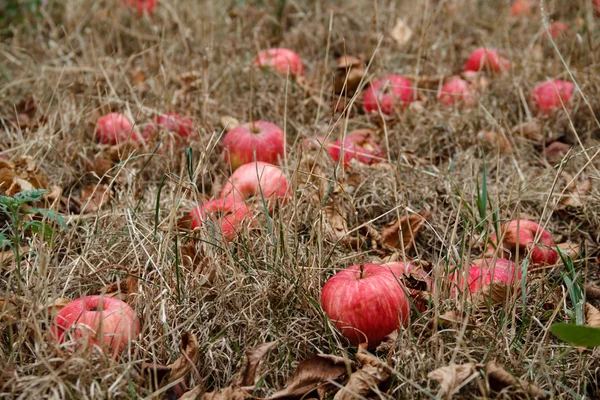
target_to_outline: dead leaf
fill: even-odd
[[[539,389],[538,387],[512,375],[508,372],[498,363],[493,361],[486,364],[485,371],[491,388],[497,391],[501,391],[505,388],[512,386],[517,386],[529,395],[535,398],[547,398],[546,394]]]
[[[600,298],[600,287],[598,287],[591,285],[587,285],[585,288],[586,299],[589,300],[599,300]]]
[[[195,366],[199,356],[199,344],[195,335],[189,332],[184,332],[181,336],[181,345],[182,349],[180,357],[172,363],[166,366],[154,363],[142,363],[142,371],[154,378],[155,376],[159,388],[164,386],[181,378],[188,374]]]
[[[467,306],[471,305],[475,310],[486,310],[491,306],[502,304],[504,304],[509,296],[519,292],[519,286],[510,286],[500,282],[495,282],[485,286],[481,289],[471,294],[471,298],[467,305]]]
[[[110,202],[111,198],[109,185],[105,184],[101,184],[95,185],[93,184],[81,190],[79,197],[79,201],[82,205],[81,212],[85,214],[92,214],[97,212],[104,206]]]
[[[543,151],[544,155],[549,162],[554,163],[558,163],[567,155],[569,151],[572,146],[558,141],[555,141],[548,145]]]
[[[586,325],[590,327],[599,328],[600,328],[600,310],[588,303],[585,304],[586,316]]]
[[[200,399],[205,398],[207,397],[203,396],[205,393],[204,385],[201,384],[186,392],[180,397],[179,396],[179,400],[202,400]]]
[[[498,149],[500,153],[504,154],[508,154],[512,151],[512,147],[510,143],[504,135],[491,131],[481,130],[477,135],[477,140],[481,143],[483,147],[489,150],[494,150]]]
[[[63,298],[61,297],[56,299],[46,306],[49,316],[53,319],[65,306],[71,302],[71,300],[67,298]]]
[[[393,332],[384,337],[382,341],[377,347],[375,351],[377,352],[375,353],[388,353],[396,348],[398,340],[399,335],[397,330]]]
[[[574,208],[581,207],[586,203],[585,196],[587,196],[591,193],[592,187],[592,182],[589,178],[578,182],[561,200],[561,208],[572,207]]]
[[[204,254],[195,241],[191,241],[180,247],[182,264],[192,271],[200,275],[200,279],[198,281],[198,286],[210,285],[214,283],[216,277],[217,267],[212,258]]]
[[[139,152],[143,145],[140,143],[131,139],[129,139],[114,145],[110,146],[105,150],[105,154],[114,162],[119,162],[127,159],[131,157]]]
[[[2,160],[0,167],[0,195],[13,196],[22,191],[36,189],[49,189],[48,182],[44,174],[40,172],[33,158],[27,156],[23,156],[13,162]]]
[[[514,134],[518,134],[536,143],[543,143],[545,136],[543,130],[543,126],[539,120],[534,118],[526,122],[521,123],[514,126],[511,131]]]
[[[357,246],[358,239],[346,235],[349,231],[346,218],[346,211],[341,202],[336,197],[332,197],[328,204],[324,206],[321,212],[324,233],[329,240],[352,246]]]
[[[242,389],[232,387],[228,387],[223,390],[205,393],[203,399],[206,400],[243,400],[251,397],[247,392]]]
[[[362,367],[354,372],[350,377],[344,388],[339,390],[334,397],[334,400],[353,400],[360,396],[364,397],[368,397],[371,393],[376,392],[379,386],[387,381],[392,375],[393,371],[391,367],[366,350],[364,345],[360,345],[356,357]]]
[[[390,35],[395,41],[397,45],[401,47],[409,43],[413,35],[413,31],[402,18],[397,18],[396,23],[392,30],[390,31]]]
[[[92,164],[88,166],[88,170],[96,173],[98,177],[102,178],[112,169],[115,164],[115,162],[106,158],[101,154],[95,156]]]
[[[227,132],[228,132],[240,125],[240,121],[235,118],[230,116],[222,116],[220,119],[220,123],[223,129]]]
[[[269,399],[271,400],[289,398],[303,397],[309,393],[317,389],[318,385],[329,380],[340,381],[351,372],[352,362],[344,358],[331,355],[316,354],[308,359],[301,361],[288,381],[285,388],[275,392]]]
[[[474,374],[477,373],[478,364],[472,363],[467,363],[460,365],[453,364],[443,367],[442,367],[430,372],[427,376],[428,378],[437,382],[440,384],[440,389],[436,397],[441,397],[450,398],[455,390],[460,386]]]
[[[266,343],[252,349],[246,351],[246,356],[245,367],[242,372],[240,380],[236,386],[247,387],[254,387],[260,378],[260,370],[265,360],[265,358],[271,350],[277,346],[277,341]]]
[[[411,214],[408,216],[403,216],[397,221],[382,228],[381,234],[382,240],[382,246],[386,247],[389,249],[400,249],[406,252],[412,247],[417,234],[431,214],[430,212],[425,212],[420,214]]]
[[[580,246],[574,243],[570,242],[564,242],[566,243],[561,243],[557,245],[558,248],[570,258],[574,261],[578,260],[580,256]]]
[[[339,95],[344,95],[351,96],[355,93],[364,77],[365,71],[365,66],[363,61],[357,57],[349,56],[342,56],[336,60],[336,70],[334,76],[334,92]]]

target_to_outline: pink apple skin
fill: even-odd
[[[550,35],[550,37],[554,38],[558,38],[563,35],[567,33],[569,30],[569,25],[565,23],[561,22],[553,22],[548,25],[548,31]]]
[[[167,114],[156,116],[151,123],[146,126],[143,131],[143,136],[145,140],[155,135],[160,131],[167,131],[175,134],[182,138],[186,139],[190,137],[194,130],[194,124],[192,119],[184,117],[175,113],[167,113]]]
[[[448,105],[461,104],[470,107],[475,105],[475,99],[471,93],[468,82],[458,77],[454,77],[444,84],[438,95],[438,100],[443,104]]]
[[[254,61],[255,65],[272,70],[284,75],[288,73],[288,69],[291,76],[304,76],[304,66],[301,59],[298,54],[291,50],[284,48],[272,48],[259,52]]]
[[[384,337],[407,323],[410,315],[410,303],[405,294],[407,290],[390,269],[382,265],[368,264],[352,266],[339,272],[328,280],[322,289],[321,300],[322,309],[346,338],[354,345],[367,341],[369,349],[378,345]]]
[[[197,229],[209,218],[214,220],[219,223],[224,237],[228,241],[232,241],[235,237],[241,223],[245,220],[250,220],[252,215],[244,203],[240,201],[236,202],[233,198],[222,199],[212,200],[198,206],[189,214],[192,218],[192,229]]]
[[[550,115],[556,110],[562,109],[562,103],[568,108],[573,94],[574,87],[573,83],[560,80],[554,80],[538,84],[531,92],[531,101],[540,114],[546,115]]]
[[[592,2],[594,9],[594,13],[596,17],[600,17],[600,0],[592,0]]]
[[[363,102],[363,108],[366,113],[378,113],[380,107],[382,113],[386,115],[391,115],[397,110],[405,108],[412,102],[416,100],[414,84],[408,79],[399,75],[392,74],[372,82],[371,86],[365,91]]]
[[[118,113],[110,113],[99,118],[96,124],[94,135],[97,141],[103,144],[114,145],[129,140],[136,142],[143,142],[141,135],[134,129],[132,124],[125,115]]]
[[[105,296],[86,296],[72,301],[60,311],[53,322],[51,329],[52,338],[62,344],[68,337],[67,332],[78,341],[82,339],[83,343],[92,344],[111,349],[112,356],[117,356],[127,347],[131,340],[135,339],[140,333],[140,322],[134,311],[129,305],[117,298]]]
[[[221,198],[231,198],[238,202],[242,202],[249,198],[254,196],[258,197],[262,196],[269,201],[274,201],[278,200],[284,205],[290,194],[288,189],[289,183],[287,178],[281,169],[274,165],[263,162],[252,162],[241,166],[232,175],[221,191]]]
[[[343,161],[341,165],[348,166],[353,158],[364,164],[369,164],[380,163],[385,159],[385,155],[378,144],[372,139],[376,136],[375,132],[369,129],[361,129],[350,132],[346,135],[342,144],[342,139],[339,139],[329,146],[329,153],[336,164],[340,159],[343,148]]]
[[[145,13],[152,16],[153,11],[157,4],[157,0],[122,0],[129,8],[133,8],[137,9],[138,15],[141,16]]]
[[[272,164],[278,164],[280,159],[284,158],[284,133],[277,125],[264,121],[256,121],[253,123],[247,123],[239,126],[233,129],[226,134],[223,140],[223,152],[225,161],[231,165],[232,170],[235,170],[241,166],[255,161],[255,156],[254,152],[256,152],[256,161],[260,161]]]
[[[521,278],[522,274],[517,265],[508,260],[499,258],[487,258],[483,259],[472,260],[471,265],[468,269],[466,279],[464,275],[460,270],[450,275],[449,279],[455,286],[451,291],[451,296],[456,297],[463,291],[467,289],[471,293],[477,292],[494,283],[501,283],[510,286],[515,286]]]
[[[511,64],[509,60],[501,55],[497,50],[493,49],[477,48],[470,56],[466,62],[464,67],[464,71],[471,71],[478,72],[484,70],[489,70],[492,72],[501,72],[510,70]]]
[[[533,267],[556,264],[559,256],[555,249],[555,243],[552,238],[551,234],[535,222],[528,220],[513,220],[502,225],[500,229],[500,234],[503,241],[499,244],[497,235],[494,232],[490,237],[491,242],[490,247],[492,250],[497,248],[499,254],[504,254],[507,258],[516,256],[517,246],[523,254],[530,254],[530,263]],[[534,242],[535,238],[539,235],[539,240]]]

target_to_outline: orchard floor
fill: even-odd
[[[600,22],[588,1],[544,0],[544,13],[569,25],[569,32],[549,41],[539,9],[529,17],[510,18],[508,1],[434,0],[160,1],[152,16],[138,17],[116,0],[53,0],[37,11],[20,10],[9,27],[5,19],[0,38],[0,163],[15,173],[0,175],[0,194],[41,186],[53,191],[36,205],[62,214],[67,226],[62,227],[45,214],[53,233],[44,235],[17,229],[18,257],[8,246],[0,251],[0,398],[176,398],[188,390],[187,398],[253,398],[265,398],[284,388],[303,359],[307,388],[321,388],[304,397],[333,396],[355,369],[371,376],[361,397],[400,398],[512,398],[519,395],[564,398],[600,398],[600,351],[573,347],[553,336],[548,329],[555,322],[585,322],[584,303],[600,306],[590,293],[600,285],[600,207],[598,181],[600,130]],[[434,277],[430,306],[423,312],[414,312],[396,340],[366,356],[339,334],[320,308],[320,289],[331,275],[353,264],[413,260]],[[226,242],[210,224],[190,233],[181,219],[197,204],[217,196],[230,173],[220,154],[224,118],[271,121],[286,130],[287,150],[281,167],[291,182],[292,198],[267,214],[260,198],[253,203],[257,222],[241,229],[234,242]],[[484,255],[486,238],[504,221],[527,218],[538,222],[550,232],[557,244],[576,244],[572,270],[562,264],[532,272],[500,304],[476,310],[465,305],[466,295],[451,299],[449,270]],[[117,295],[133,307],[143,326],[131,349],[116,360],[93,348],[86,350],[51,341],[50,328],[53,316],[65,301],[97,293]],[[350,100],[345,114],[333,89],[336,58],[345,54],[360,57],[369,65],[362,84],[392,72],[410,77],[418,86],[418,101],[389,119],[363,113],[361,93]],[[160,113],[175,112],[192,117],[196,125],[189,146],[160,146],[151,141],[143,148],[101,146],[93,140],[94,123],[103,113],[123,112],[141,128]],[[470,52],[481,45],[501,49],[512,62],[511,71],[478,77],[477,104],[470,108],[446,107],[436,102],[441,79],[460,74]],[[354,163],[343,171],[311,137],[334,140],[359,127],[374,129],[388,160],[371,166]],[[550,78],[577,82],[577,90],[570,108],[539,119],[539,129],[514,129],[536,117],[528,96],[534,85]],[[300,81],[251,66],[258,50],[283,46],[299,53],[307,69]],[[382,245],[378,232],[400,218],[419,222],[418,213],[427,217],[410,245],[392,248]],[[317,353],[345,358],[351,370],[334,374],[331,358],[310,358]],[[569,150],[565,157],[555,157],[544,151],[553,142]],[[412,32],[410,39],[394,29],[401,18]],[[8,217],[0,215],[0,229],[13,227]],[[446,390],[441,389],[435,375],[446,376]],[[500,367],[508,376],[492,378]],[[460,308],[451,319],[439,317]],[[326,383],[326,371],[338,384]]]

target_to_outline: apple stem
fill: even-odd
[[[360,268],[359,280],[360,279],[362,279],[364,274],[364,264],[360,264],[359,268]]]

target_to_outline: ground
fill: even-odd
[[[580,322],[584,303],[599,307],[591,294],[600,284],[599,256],[600,220],[598,181],[600,130],[600,24],[591,1],[545,1],[528,16],[511,16],[509,1],[447,0],[225,1],[161,0],[151,15],[139,16],[117,0],[50,0],[45,6],[28,0],[8,4],[14,14],[0,19],[0,157],[1,195],[42,187],[53,192],[23,207],[20,228],[0,212],[0,228],[13,243],[0,248],[0,366],[0,390],[5,398],[173,398],[188,390],[218,392],[225,398],[265,397],[285,387],[299,363],[318,353],[339,356],[367,371],[364,353],[345,340],[320,308],[321,289],[331,275],[354,264],[412,260],[432,276],[431,298],[423,312],[412,311],[410,321],[384,349],[371,349],[375,365],[390,378],[364,395],[385,398],[444,398],[452,390],[455,398],[510,398],[526,393],[563,398],[600,398],[600,350],[576,348],[554,337],[548,329],[555,322]],[[287,149],[280,166],[291,182],[291,198],[268,209],[255,200],[255,223],[243,227],[230,243],[210,223],[191,233],[184,217],[197,205],[217,196],[230,174],[219,145],[225,132],[224,118],[270,121],[285,129]],[[530,218],[546,228],[556,243],[578,245],[570,260],[532,271],[500,303],[478,310],[451,296],[449,271],[485,254],[485,240],[502,222]],[[134,308],[143,328],[127,352],[114,360],[97,348],[83,350],[53,341],[49,328],[62,303],[99,292],[119,296]],[[390,72],[404,75],[417,84],[418,101],[386,118],[362,112],[362,94],[342,99],[333,92],[336,59],[344,54],[359,57],[368,65],[359,89]],[[192,139],[186,144],[111,147],[94,142],[95,121],[108,112],[122,112],[141,128],[157,115],[172,111],[194,119]],[[473,107],[443,106],[436,99],[442,80],[460,74],[471,51],[482,46],[501,49],[513,66],[502,74],[484,70],[472,83],[477,101]],[[359,127],[372,129],[385,154],[382,164],[337,166],[314,138],[334,140]],[[546,79],[562,79],[577,84],[572,102],[550,115],[539,117],[537,129],[514,129],[521,123],[537,123],[529,91]],[[260,50],[281,46],[298,52],[307,70],[299,80],[255,67],[251,62]],[[420,214],[427,217],[408,246],[385,246],[378,234],[388,224]],[[468,373],[444,391],[431,372],[441,367],[461,365]],[[240,378],[253,362],[247,351],[275,341],[251,378]],[[494,385],[489,367],[498,365],[520,381]],[[569,31],[550,40],[544,28],[553,20],[568,23]],[[46,236],[24,228],[23,223],[44,220]],[[569,152],[557,157],[545,150],[553,143]],[[410,39],[397,33],[400,20],[413,32]],[[59,213],[66,226],[51,212],[28,210],[32,205]],[[455,310],[453,322],[439,317]]]

